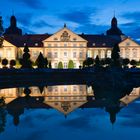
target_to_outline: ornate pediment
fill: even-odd
[[[60,39],[61,41],[66,42],[70,41],[70,36],[68,32],[66,31],[64,31],[61,36]]]

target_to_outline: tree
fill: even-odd
[[[10,68],[14,68],[15,64],[16,66],[16,61],[12,59],[11,61],[10,59]]]
[[[48,61],[47,56],[45,59],[44,57],[45,64],[45,68],[48,68]]]
[[[115,44],[112,51],[111,58],[113,62],[113,65],[116,66],[120,66],[120,53],[119,55],[120,51],[118,44]]]
[[[93,58],[88,57],[86,61],[86,64],[89,68],[89,66],[93,65],[94,61]]]
[[[137,63],[135,60],[131,60],[130,63],[134,69],[136,67]]]
[[[95,59],[95,66],[99,66],[100,64],[100,60],[98,54]]]
[[[28,46],[27,45],[25,46],[23,51],[24,51],[23,57],[20,62],[22,66],[20,67],[23,68],[32,68],[32,63],[30,59],[30,56]]]
[[[127,66],[130,62],[131,61],[127,58],[123,59],[122,61],[124,68],[125,68],[129,67]]]
[[[61,62],[58,63],[58,68],[61,69],[63,69],[63,63]]]
[[[6,58],[2,60],[2,62],[3,68],[7,68],[8,60]]]
[[[45,68],[45,60],[42,53],[40,51],[40,53],[36,61],[36,63],[39,69],[40,68]]]
[[[68,67],[69,69],[73,69],[74,68],[74,64],[72,60],[69,60]]]
[[[108,67],[110,65],[112,61],[111,58],[107,58],[105,59],[105,63]]]
[[[51,62],[49,62],[49,68],[52,68]]]

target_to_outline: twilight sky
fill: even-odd
[[[0,10],[2,17],[3,15],[4,26],[6,29],[9,25],[9,21],[10,17],[13,13],[17,18],[18,22],[18,26],[23,29],[24,33],[54,33],[63,27],[63,24],[66,23],[68,27],[72,30],[77,33],[84,33],[101,34],[105,32],[110,26],[110,21],[114,15],[114,11],[117,18],[120,29],[127,35],[132,37],[133,39],[140,40],[140,1],[138,0],[82,0],[46,0],[0,0]]]

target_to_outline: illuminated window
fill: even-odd
[[[68,53],[66,52],[64,52],[64,57],[67,57],[68,55]]]
[[[53,90],[51,86],[48,86],[47,88],[49,92],[52,92]]]
[[[73,52],[73,58],[76,58],[76,52]]]
[[[77,47],[77,44],[73,44],[73,47]]]
[[[52,53],[50,52],[48,52],[48,56],[47,54],[48,58],[50,58],[52,57]]]
[[[135,57],[136,59],[137,55],[137,49],[133,49],[132,52],[133,50],[133,59]]]
[[[67,92],[67,86],[64,86],[64,92]]]
[[[125,52],[125,57],[128,58],[129,58],[130,54],[130,50],[128,49],[126,49]]]
[[[73,91],[76,92],[77,90],[77,86],[73,86]]]
[[[83,52],[80,52],[79,55],[80,58],[83,58]]]
[[[67,47],[67,44],[64,44],[64,47]]]
[[[103,50],[101,50],[101,58],[105,58],[105,51]]]
[[[57,58],[58,57],[58,53],[56,52],[54,52],[54,57]]]
[[[7,58],[11,57],[11,49],[7,49],[6,52],[6,54]]]
[[[68,63],[66,62],[64,62],[64,68],[68,68]]]
[[[48,47],[51,47],[51,44],[48,44]]]
[[[107,53],[107,58],[111,58],[111,50],[108,50]]]

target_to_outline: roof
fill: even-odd
[[[116,43],[120,43],[122,40],[120,36],[115,36],[101,35],[86,35],[82,34],[84,35],[79,35],[88,41],[88,45],[86,45],[90,48],[99,47],[113,47]]]
[[[51,36],[51,34],[33,34],[35,35],[30,34],[26,34],[21,36],[19,35],[10,35],[6,36],[6,35],[4,36],[5,40],[6,40],[14,45],[18,47],[24,47],[26,45],[30,47],[43,47],[43,40],[44,40]],[[89,42],[88,43],[87,47],[91,48],[98,47],[113,47],[116,43],[120,43],[122,40],[120,36],[116,36],[102,35],[83,34],[80,34],[82,35],[78,35]]]
[[[26,34],[21,36],[17,35],[12,35],[4,36],[5,40],[9,41],[9,42],[18,47],[24,47],[26,45],[30,47],[43,47],[43,43],[42,41],[47,38],[51,36],[52,35],[46,34],[37,34],[33,35],[29,34],[30,35]]]

